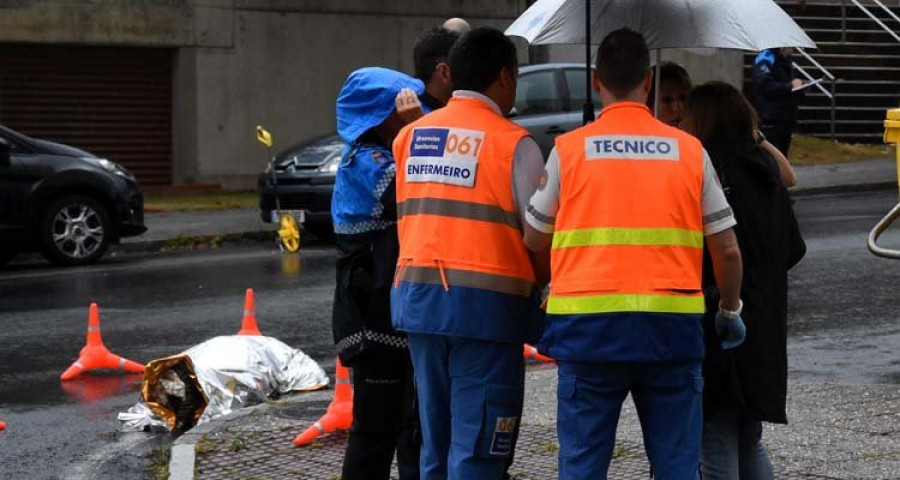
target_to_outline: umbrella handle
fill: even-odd
[[[594,121],[595,117],[592,92],[591,63],[591,0],[585,0],[585,56],[586,90],[585,103],[583,109],[583,125],[586,125]]]

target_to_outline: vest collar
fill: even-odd
[[[652,113],[646,105],[641,103],[629,101],[624,101],[620,102],[616,102],[607,106],[601,111],[600,116],[610,114],[617,111],[620,112],[624,112],[627,110],[632,110],[630,111],[638,110],[652,117]]]
[[[475,100],[479,103],[481,103],[488,107],[497,114],[503,116],[499,106],[490,98],[478,92],[467,90],[455,90],[452,95],[450,102],[462,100]]]

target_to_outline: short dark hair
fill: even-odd
[[[511,73],[515,73],[518,63],[517,53],[515,44],[501,31],[490,27],[481,27],[472,30],[461,37],[450,51],[449,60],[451,78],[455,89],[468,90],[484,93],[498,78],[502,69],[506,68],[510,69]]]
[[[434,71],[437,65],[442,62],[447,62],[450,50],[460,36],[458,32],[450,31],[442,27],[434,27],[424,32],[418,39],[413,50],[413,57],[415,77],[427,83],[431,78]]]
[[[665,61],[660,64],[659,73],[659,80],[660,86],[666,84],[670,84],[689,92],[693,86],[688,72],[679,64],[669,61]],[[655,102],[655,81],[651,87],[646,104],[652,109]]]
[[[719,81],[711,81],[695,88],[690,93],[688,118],[685,123],[687,130],[703,142],[718,138],[752,137],[757,128],[758,122],[756,112],[747,100],[738,89],[727,83]]]
[[[639,33],[626,27],[611,32],[603,39],[597,51],[596,73],[603,84],[613,95],[619,98],[624,97],[638,86],[644,79],[649,69],[650,63],[649,51],[643,36]]]

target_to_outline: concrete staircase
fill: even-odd
[[[817,50],[806,50],[812,57],[826,68],[838,79],[836,84],[835,137],[838,141],[852,142],[881,143],[886,109],[900,106],[900,43],[856,6],[847,0],[845,8],[846,20],[842,22],[842,1],[815,1],[785,0],[777,2],[807,33],[819,45]],[[817,88],[811,87],[801,102],[797,132],[830,139],[831,100]],[[865,1],[870,11],[896,32],[900,32],[900,24],[878,7],[870,6]],[[794,61],[817,79],[824,75],[800,54],[795,54]],[[747,54],[744,59],[746,79],[756,54]],[[894,13],[900,16],[897,0],[882,0]],[[827,83],[822,83],[826,89],[830,88]]]

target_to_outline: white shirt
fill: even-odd
[[[512,193],[516,209],[523,226],[525,223],[529,200],[537,188],[544,170],[544,161],[539,147],[532,137],[526,136],[519,140],[515,149],[514,154],[512,173]],[[466,98],[479,100],[486,104],[499,115],[503,115],[499,106],[490,98],[478,92],[467,90],[457,90],[452,93],[454,97]]]

